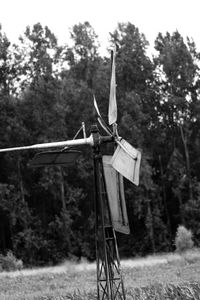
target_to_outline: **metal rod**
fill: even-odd
[[[74,140],[70,140],[57,142],[45,143],[41,144],[37,144],[26,146],[17,147],[0,149],[0,153],[5,152],[17,151],[24,150],[38,149],[55,148],[71,146],[88,145],[93,145],[93,138],[91,134],[88,138],[78,139]]]
[[[86,123],[82,122],[82,127],[83,133],[83,137],[86,138],[86,135],[85,124]]]

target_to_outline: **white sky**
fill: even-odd
[[[32,25],[39,22],[44,26],[47,25],[56,36],[61,44],[68,43],[69,33],[69,28],[80,22],[89,21],[98,36],[104,51],[108,45],[109,32],[113,32],[116,27],[118,22],[130,22],[139,28],[140,32],[145,34],[147,39],[153,48],[154,41],[159,31],[163,33],[167,31],[171,33],[177,29],[183,36],[193,37],[200,51],[200,0],[136,0],[101,0],[97,1],[93,0],[0,0],[0,22],[4,31],[12,42],[16,42],[20,34],[24,32],[27,25]]]

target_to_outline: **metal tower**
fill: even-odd
[[[95,194],[95,208],[96,224],[95,228],[96,252],[97,276],[97,290],[98,300],[119,300],[117,299],[125,300],[125,294],[123,281],[121,271],[120,265],[120,261],[117,244],[115,232],[112,225],[111,214],[110,209],[108,203],[108,197],[106,189],[105,178],[103,168],[102,158],[100,150],[100,144],[107,141],[112,139],[109,137],[100,137],[97,126],[93,126],[91,132],[93,136],[94,143],[93,150],[94,172]]]

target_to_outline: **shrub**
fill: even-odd
[[[4,256],[0,254],[0,271],[10,271],[21,270],[23,268],[23,264],[22,260],[17,259],[12,252],[13,251],[9,251],[6,256]]]
[[[194,244],[192,238],[193,234],[192,234],[191,230],[186,229],[183,225],[179,225],[176,234],[175,241],[176,251],[179,252],[183,252],[192,248],[193,248]]]

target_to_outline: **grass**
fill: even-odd
[[[122,261],[122,267],[127,300],[142,300],[146,299],[151,300],[178,299],[182,300],[200,299],[200,250],[186,252],[184,255],[172,254],[156,256],[151,256],[144,259],[135,259]],[[65,262],[62,266],[12,272],[4,272],[0,273],[0,299],[5,300],[56,299],[88,300],[96,299],[96,275],[95,264],[89,264],[85,262],[78,264],[71,262]]]

